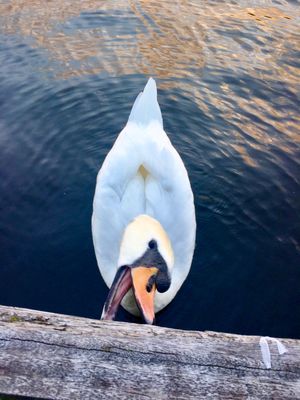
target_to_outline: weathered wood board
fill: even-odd
[[[107,322],[2,306],[0,306],[0,393],[50,399],[218,399],[300,399],[300,340],[283,339],[282,343],[287,347],[288,353],[279,355],[275,344],[270,346],[272,358],[272,368],[267,370],[262,360],[258,337],[208,332],[184,331],[152,326],[115,322]]]

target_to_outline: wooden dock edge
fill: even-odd
[[[0,306],[0,394],[17,395],[48,399],[217,399],[300,399],[300,340],[282,339],[281,341],[287,348],[287,353],[279,355],[276,344],[270,344],[272,368],[267,370],[262,358],[258,337],[211,332],[185,331],[153,326],[107,321],[100,321],[12,307]]]

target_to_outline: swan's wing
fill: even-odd
[[[100,271],[107,285],[110,287],[116,273],[121,241],[125,228],[132,219],[136,216],[144,213],[144,181],[141,175],[130,169],[125,158],[119,157],[118,151],[113,148],[111,152],[116,155],[112,163],[105,161],[98,175],[93,207],[92,228],[94,246],[97,260]],[[111,175],[106,173],[107,168],[107,172],[111,171]]]
[[[171,144],[162,126],[161,114],[156,98],[156,88],[155,83],[152,79],[147,85],[143,93],[139,95],[133,107],[128,123],[120,134],[113,147],[107,156],[98,175],[94,203],[94,210],[92,220],[93,239],[98,265],[105,281],[109,287],[116,273],[120,245],[124,229],[135,216],[145,213],[157,219],[165,229],[171,241],[175,258],[174,269],[172,273],[172,284],[168,294],[158,294],[161,298],[162,307],[173,298],[189,272],[194,248],[196,224],[193,197],[187,173],[180,156]],[[146,175],[141,172],[141,165],[147,170]],[[173,294],[170,300],[170,290]]]

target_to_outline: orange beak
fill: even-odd
[[[149,286],[149,281],[151,277],[157,275],[158,269],[154,267],[150,268],[141,266],[139,267],[135,267],[131,269],[132,282],[133,286],[134,293],[137,304],[144,318],[146,323],[153,324],[155,316],[154,305],[154,297],[156,288],[155,283]]]

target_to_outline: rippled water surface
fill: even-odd
[[[0,255],[0,304],[12,305],[98,318],[108,291],[98,271],[93,249],[90,222],[96,175],[106,154],[126,121],[135,97],[151,75],[157,80],[165,128],[187,167],[195,197],[197,220],[197,245],[190,275],[175,299],[157,318],[157,324],[177,328],[209,330],[300,338],[300,181],[299,83],[300,79],[300,6],[298,1],[156,1],[41,1],[16,0],[0,2]],[[123,311],[118,315],[121,320],[134,320]]]

